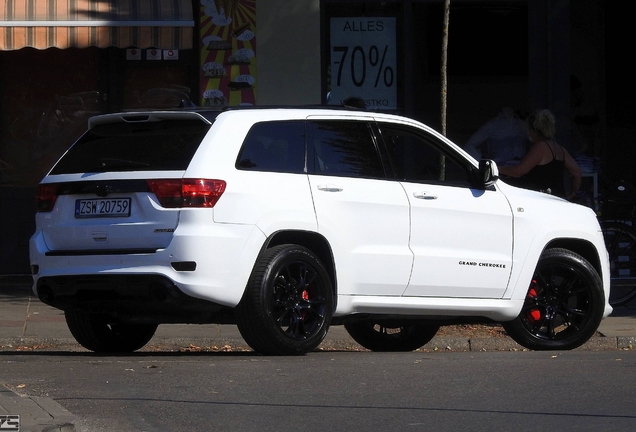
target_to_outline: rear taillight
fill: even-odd
[[[37,212],[50,212],[54,207],[58,194],[59,188],[59,184],[55,183],[49,184],[42,184],[38,185],[36,196],[36,208]]]
[[[213,208],[225,190],[226,182],[221,180],[195,179],[160,179],[156,180],[148,180],[148,184],[151,190],[156,196],[162,207],[167,208],[198,207]]]

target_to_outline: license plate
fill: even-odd
[[[75,218],[109,217],[129,217],[131,213],[131,198],[119,198],[107,199],[103,199],[77,199],[75,205]]]

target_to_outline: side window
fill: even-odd
[[[469,187],[473,184],[471,167],[468,162],[462,163],[459,158],[449,151],[443,151],[445,144],[423,131],[380,123],[381,134],[386,145],[390,161],[397,179],[411,182],[444,184]]]
[[[237,160],[236,167],[241,170],[248,170],[274,172],[305,173],[305,121],[274,121],[258,123],[253,126],[248,133]]]
[[[359,121],[313,121],[308,123],[311,127],[312,135],[314,173],[322,175],[373,178],[386,178],[385,174],[375,141],[367,122]]]

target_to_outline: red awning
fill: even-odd
[[[192,5],[190,0],[33,0],[4,0],[4,4],[0,10],[0,50],[12,50],[28,47],[43,49],[54,47],[60,48],[111,47],[128,48],[191,49],[193,45],[193,31],[194,23]]]

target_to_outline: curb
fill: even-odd
[[[4,386],[0,386],[0,413],[8,415],[20,415],[20,432],[34,431],[43,432],[75,432],[77,419],[78,418],[65,409],[51,398],[47,397],[30,397],[22,396],[9,389]]]
[[[185,351],[231,351],[235,349],[242,352],[251,350],[242,339],[222,338],[154,338],[143,348],[136,352],[141,353],[153,352],[158,353],[178,350]],[[417,351],[455,351],[460,352],[493,351],[529,351],[508,337],[465,338],[457,337],[436,337]],[[67,350],[73,352],[91,352],[82,347],[73,338],[49,338],[21,337],[19,338],[0,338],[0,354],[12,352],[41,352]],[[611,337],[595,336],[576,350],[596,351],[605,350],[627,350],[636,349],[636,336],[624,337]],[[347,351],[368,351],[352,340],[340,339],[327,339],[319,346],[318,351],[338,350]]]
[[[420,349],[423,351],[461,351],[470,352],[499,351],[530,351],[530,350],[518,344],[510,338],[505,338],[500,338],[435,338]],[[636,337],[597,337],[592,338],[576,350],[590,351],[613,350],[627,350],[636,348]]]

